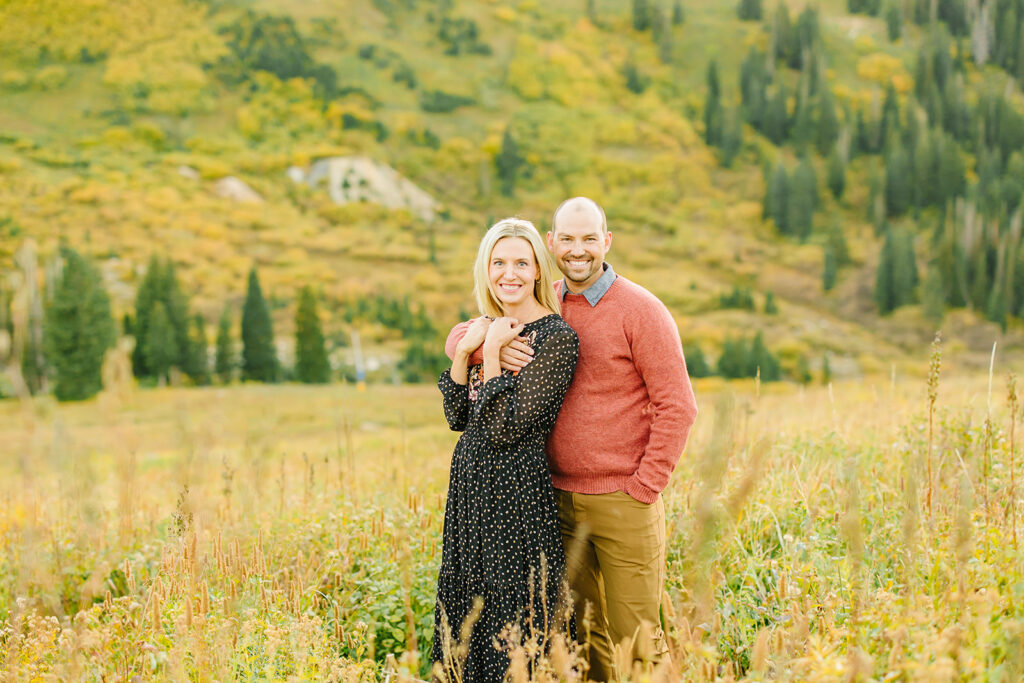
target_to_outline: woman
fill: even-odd
[[[450,429],[462,432],[452,460],[443,534],[442,566],[439,573],[433,652],[436,679],[486,683],[503,680],[510,658],[495,645],[507,645],[510,632],[517,643],[537,634],[542,652],[547,632],[557,625],[563,606],[564,555],[557,519],[557,510],[544,447],[575,369],[578,350],[577,334],[559,317],[560,304],[553,290],[554,264],[535,227],[528,221],[510,218],[493,225],[482,239],[474,267],[474,294],[483,317],[476,319],[458,346],[451,367],[438,380]],[[500,370],[499,350],[517,336],[525,337],[534,349],[534,360],[517,375]],[[466,650],[455,652],[462,625],[480,598],[483,604]],[[482,345],[484,363],[469,367],[469,356]]]

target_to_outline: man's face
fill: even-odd
[[[547,243],[555,258],[558,267],[565,277],[569,290],[575,293],[583,292],[598,280],[603,272],[604,257],[610,247],[612,239],[611,233],[602,231],[601,219],[598,212],[586,206],[569,211],[561,211],[557,217],[553,231],[547,233]]]

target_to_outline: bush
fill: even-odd
[[[751,290],[746,287],[741,288],[736,284],[729,294],[720,295],[719,300],[719,307],[723,309],[732,309],[755,310],[755,305]]]
[[[460,107],[475,104],[475,100],[472,98],[453,94],[438,90],[432,90],[423,92],[420,102],[420,106],[423,111],[434,113],[449,113]]]

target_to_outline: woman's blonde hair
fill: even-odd
[[[499,240],[509,237],[521,238],[527,241],[532,248],[539,275],[534,287],[533,295],[541,305],[556,313],[560,313],[560,303],[554,292],[554,285],[556,268],[552,257],[535,226],[529,221],[517,218],[505,218],[492,226],[482,238],[473,270],[474,280],[474,295],[481,314],[494,318],[504,316],[503,309],[492,288],[488,274],[491,253]]]

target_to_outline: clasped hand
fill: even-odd
[[[515,319],[504,317],[493,320],[481,316],[471,323],[458,346],[458,351],[470,355],[482,345],[492,348],[499,347],[499,362],[502,369],[515,372],[523,369],[533,358],[534,351],[525,338],[518,335],[525,327]]]

